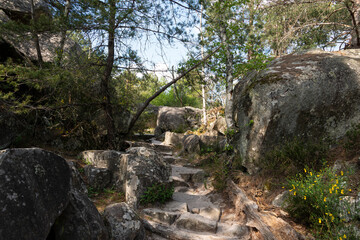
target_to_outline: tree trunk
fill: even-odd
[[[233,100],[232,96],[233,90],[233,57],[228,39],[226,27],[226,23],[222,22],[220,24],[220,35],[221,41],[225,51],[226,61],[226,92],[225,113],[225,118],[228,130],[229,129],[233,129],[234,125],[232,113],[233,105]]]
[[[201,85],[202,91],[202,103],[203,119],[203,123],[206,127],[207,124],[207,120],[206,105],[206,98],[205,85],[204,83]],[[201,41],[202,43],[203,41],[202,22],[203,9],[203,5],[201,5],[200,22],[200,31]],[[205,68],[203,64],[202,68],[202,72],[203,80],[205,82],[206,77],[205,76]],[[203,43],[201,45],[201,56],[203,60],[204,58],[204,48]]]
[[[115,50],[115,24],[116,8],[116,4],[115,0],[109,0],[109,7],[110,13],[109,11],[108,34],[108,54],[106,62],[106,65],[101,83],[101,89],[103,97],[103,109],[105,113],[106,124],[107,132],[107,144],[109,148],[115,148],[115,127],[111,103],[110,84],[112,69],[113,69]]]
[[[354,0],[353,3],[352,19],[354,28],[352,32],[352,37],[351,48],[360,48],[360,0]]]
[[[158,96],[169,87],[181,79],[186,75],[193,70],[198,67],[206,61],[221,48],[219,46],[212,52],[200,61],[190,68],[177,77],[167,84],[161,88],[144,102],[144,103],[138,110],[132,119],[129,125],[127,132],[127,134],[130,133],[136,122],[142,113],[150,103],[150,102]]]
[[[32,30],[31,29],[33,39],[34,41],[37,54],[38,63],[40,67],[42,67],[43,61],[40,47],[39,38],[35,29],[35,23],[36,23],[34,7],[34,0],[30,0],[31,7],[30,5],[31,11],[31,18],[32,22],[31,26]]]
[[[60,64],[62,60],[63,56],[65,42],[66,38],[66,34],[67,28],[65,25],[67,25],[68,21],[68,17],[71,5],[71,1],[70,0],[66,0],[66,2],[64,12],[64,20],[62,24],[63,24],[61,32],[61,35],[59,47],[57,52],[58,56],[57,63]]]

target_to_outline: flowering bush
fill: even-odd
[[[315,231],[315,235],[317,235],[323,239],[353,239],[351,230],[346,222],[346,214],[351,214],[350,210],[350,206],[345,199],[346,194],[347,194],[353,190],[347,188],[347,178],[342,170],[338,175],[334,170],[328,167],[316,172],[305,168],[303,174],[299,174],[294,178],[288,181],[288,187],[290,192],[290,196],[288,199],[288,205],[287,209],[292,216],[306,224],[310,225]]]

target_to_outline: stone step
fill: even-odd
[[[227,223],[218,223],[217,230],[217,235],[221,235],[231,237],[238,237],[245,236],[250,234],[250,230],[248,226],[244,226],[236,223],[231,224]]]
[[[203,232],[196,232],[177,228],[177,227],[173,225],[169,226],[163,224],[148,220],[144,220],[144,225],[146,229],[153,233],[157,234],[162,237],[166,239],[177,240],[249,240],[251,236],[250,237],[250,232],[243,232],[243,235],[234,237],[223,235],[211,233]]]
[[[175,212],[189,212],[189,209],[187,203],[183,202],[176,201],[172,200],[173,201],[168,202],[164,205],[162,209],[166,211]]]
[[[178,228],[196,232],[204,232],[211,233],[215,234],[217,230],[217,222],[199,215],[197,214],[188,213],[184,213],[180,215],[180,217],[175,221],[174,225]]]
[[[160,144],[156,144],[140,141],[142,142],[126,141],[130,146],[131,147],[144,147],[152,149],[158,152],[170,152],[174,149],[170,146]]]
[[[162,155],[164,156],[163,157],[165,161],[166,162],[170,164],[173,164],[174,163],[186,161],[186,160],[180,157],[173,156],[171,152],[171,154],[166,153]]]
[[[170,174],[174,177],[182,178],[185,182],[197,184],[198,183],[203,183],[205,179],[206,174],[205,173],[202,169],[191,168],[189,167],[185,167],[178,165],[173,165],[175,164],[171,165],[172,169],[172,174]]]
[[[220,219],[221,213],[221,209],[217,207],[208,206],[208,207],[199,208],[195,208],[191,209],[191,212],[194,213],[199,214],[199,215],[212,220],[215,221],[219,221]]]
[[[172,198],[174,201],[186,203],[188,206],[190,210],[194,208],[199,208],[199,209],[203,208],[210,207],[216,208],[217,206],[214,205],[209,197],[210,196],[208,196],[201,194],[197,195],[196,193],[191,191],[191,189],[188,190],[190,191],[184,192],[174,192]]]
[[[180,217],[181,213],[182,212],[171,212],[158,209],[154,208],[146,208],[148,209],[143,209],[142,212],[145,218],[150,220],[153,221],[166,224],[168,225],[172,225],[176,220],[176,219]]]

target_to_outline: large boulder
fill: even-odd
[[[165,162],[161,156],[153,150],[148,148],[142,147],[134,147],[127,150],[128,154],[124,154],[124,159],[126,160],[127,166],[125,187],[126,199],[127,203],[132,207],[136,209],[138,207],[141,197],[147,189],[155,184],[164,183],[168,183],[171,172],[171,167]]]
[[[104,151],[96,150],[85,151],[81,153],[81,155],[87,163],[94,165],[94,167],[107,169],[111,173],[112,179],[111,184],[117,189],[125,192],[127,203],[132,207],[137,208],[141,197],[148,188],[155,184],[168,182],[171,171],[170,167],[156,151],[150,148],[142,147],[130,147],[126,153],[109,150]],[[102,175],[98,174],[96,178],[94,175],[94,182],[101,182]]]
[[[61,157],[53,153],[36,148],[29,149],[11,149],[5,150],[0,153],[0,206],[2,206],[2,213],[0,217],[0,239],[41,239],[51,239],[60,240],[81,239],[79,240],[91,239],[96,240],[101,239],[108,240],[108,233],[101,217],[95,206],[86,195],[87,190],[84,186],[83,182],[73,163],[69,162],[69,164]]]
[[[0,34],[0,45],[0,59],[3,54],[9,54],[9,48],[16,48],[16,57],[28,59],[35,61],[38,60],[36,51],[31,33],[27,32],[23,34],[19,34],[15,31],[11,31],[4,29]],[[30,25],[31,17],[31,0],[0,0],[0,22],[7,22],[11,21],[20,22],[26,25]],[[38,35],[43,61],[48,62],[53,62],[57,56],[57,49],[60,45],[61,39],[61,33],[53,33],[53,29],[46,29],[49,31],[41,31]],[[50,19],[51,18],[50,7],[44,0],[34,0],[34,10],[35,18],[42,16],[46,16]],[[73,55],[76,54],[77,56],[82,53],[80,46],[75,42],[69,38],[66,38],[64,48],[64,53]],[[15,57],[14,53],[4,57]]]
[[[111,239],[116,240],[140,240],[145,239],[145,230],[141,220],[138,216],[133,209],[132,209],[125,203],[117,203],[109,205],[105,208],[104,213],[104,217],[106,225],[111,236]]]
[[[308,141],[316,141],[329,137],[335,139],[343,137],[352,124],[359,123],[360,117],[360,50],[346,50],[338,52],[326,52],[318,50],[314,50],[299,54],[292,54],[274,60],[267,69],[257,72],[253,72],[236,85],[233,95],[234,99],[233,115],[238,131],[234,136],[236,152],[244,159],[244,166],[251,172],[256,171],[260,156],[282,142],[296,138]]]
[[[155,135],[158,136],[167,131],[175,132],[179,133],[183,133],[187,130],[191,130],[191,129],[200,127],[201,123],[201,113],[202,113],[201,109],[190,107],[161,107],[158,113],[157,121],[157,125],[155,131]]]
[[[8,149],[0,152],[0,206],[1,211],[0,218],[0,239],[15,240],[22,239],[26,240],[41,239],[46,239],[50,231],[51,227],[68,205],[70,198],[70,170],[68,165],[64,159],[55,154],[35,148],[29,149]]]
[[[200,152],[200,137],[197,135],[189,134],[191,135],[185,135],[182,140],[184,153],[191,154],[199,154]]]

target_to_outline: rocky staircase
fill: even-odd
[[[281,219],[265,213],[260,213],[255,202],[249,200],[243,192],[234,184],[230,184],[232,193],[226,198],[219,194],[214,192],[211,183],[202,169],[198,169],[187,166],[184,166],[185,159],[179,157],[173,156],[171,148],[153,140],[151,143],[146,143],[147,147],[153,148],[163,155],[164,160],[171,164],[172,171],[170,179],[174,185],[174,192],[172,200],[166,204],[150,208],[141,209],[140,215],[148,232],[147,236],[149,240],[161,240],[165,239],[184,240],[226,240],[235,239],[239,240],[246,239],[302,239],[303,237],[294,230],[291,226]],[[144,143],[135,143],[134,145],[143,146]]]

